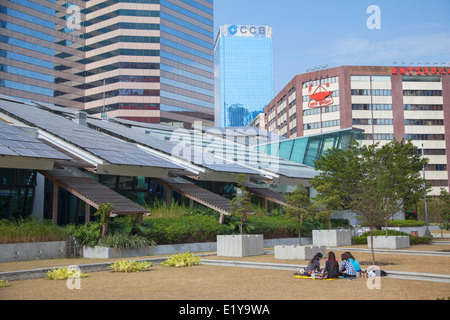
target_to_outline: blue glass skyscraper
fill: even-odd
[[[266,104],[273,99],[273,55],[272,28],[267,26],[224,25],[220,27],[215,46],[215,125],[221,127],[246,126],[260,113],[262,113]]]

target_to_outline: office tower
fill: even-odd
[[[153,0],[59,1],[55,3],[48,1],[23,1],[11,0],[2,5],[2,28],[1,57],[9,60],[2,60],[1,93],[30,100],[34,100],[86,111],[97,116],[117,117],[144,122],[161,123],[189,127],[195,121],[203,121],[203,125],[213,125],[214,113],[213,0]],[[45,76],[36,75],[27,71],[37,72]]]
[[[273,57],[272,28],[267,26],[246,26],[226,25],[220,27],[215,46],[215,125],[222,127],[247,126],[262,112],[267,104],[273,97]]]
[[[297,75],[285,86],[265,108],[266,130],[276,133],[286,138],[309,136],[353,127],[364,130],[362,137],[362,144],[369,145],[377,143],[384,144],[392,140],[411,139],[419,154],[424,154],[430,161],[425,170],[425,176],[432,188],[430,195],[438,195],[441,188],[449,189],[450,140],[448,134],[450,127],[450,70],[448,66],[431,65],[422,66],[343,66]],[[323,143],[318,140],[311,148],[319,150],[324,148],[333,147],[333,139]],[[287,158],[297,157],[294,151]]]
[[[84,54],[82,49],[84,45],[81,28],[73,29],[73,24],[68,20],[70,3],[65,1],[52,2],[48,1],[12,0],[1,2],[0,9],[0,93],[19,98],[26,101],[33,100],[70,107],[76,109],[83,109],[84,63],[83,65]],[[84,1],[72,1],[82,9],[84,5]]]

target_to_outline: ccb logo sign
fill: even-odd
[[[228,32],[232,35],[235,35],[238,31],[238,29],[236,25],[233,25],[228,28]]]
[[[238,33],[242,35],[251,34],[256,36],[257,35],[265,35],[266,33],[266,27],[262,26],[240,26],[233,25],[229,26],[228,31],[231,35],[235,35]]]

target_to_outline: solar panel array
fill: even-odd
[[[49,159],[62,160],[69,160],[70,158],[38,140],[30,136],[22,130],[0,120],[0,155],[7,156],[17,156]]]
[[[144,125],[145,129],[141,130],[134,128],[129,128],[117,123],[102,120],[88,119],[89,125],[99,128],[107,132],[122,137],[120,138],[128,139],[157,151],[161,152],[176,158],[185,160],[192,164],[207,168],[214,171],[223,172],[243,173],[252,174],[260,174],[257,170],[238,164],[233,161],[229,161],[204,152],[201,144],[190,144],[190,140],[181,138],[190,131],[184,129],[164,131],[161,126],[151,130],[149,126]],[[162,133],[168,133],[167,137],[159,134],[146,134],[146,132],[151,133],[155,130]],[[172,139],[175,137],[178,137],[182,140]]]
[[[205,167],[213,171],[254,174],[261,174],[261,170],[295,178],[310,178],[317,174],[313,168],[294,162],[253,150],[250,146],[240,142],[245,136],[245,131],[216,128],[205,128],[201,131],[172,128],[165,130],[165,126],[133,123],[128,120],[127,125],[134,124],[133,129],[120,124],[125,122],[115,120],[112,122],[92,119],[88,119],[89,125],[117,135],[122,138],[131,140],[172,156],[181,156],[194,164]]]
[[[88,151],[100,158],[112,164],[119,165],[145,166],[172,169],[181,169],[181,167],[168,161],[144,151],[140,149],[134,144],[119,140],[78,124],[70,120],[41,109],[24,104],[0,100],[0,110],[32,126],[37,127],[50,133],[70,143]]]

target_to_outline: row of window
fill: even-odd
[[[147,83],[159,83],[160,81],[160,77],[158,76],[141,76],[123,75],[119,75],[121,76],[117,76],[105,79],[92,82],[78,86],[77,87],[77,88],[84,89],[90,89],[103,86],[105,84],[112,84],[120,82],[124,82]]]
[[[377,76],[359,75],[354,75],[352,76],[351,77],[351,81],[359,81],[370,82],[368,81],[377,82],[391,82],[391,76]]]
[[[340,110],[340,106],[338,105],[334,105],[332,106],[317,108],[307,109],[303,111],[303,115],[305,116],[324,113],[336,112]]]
[[[447,164],[427,164],[425,168],[425,170],[430,171],[447,171]]]
[[[148,56],[159,57],[160,55],[160,50],[137,49],[117,49],[119,50],[115,50],[94,56],[94,57],[84,59],[80,61],[81,63],[88,64],[110,58],[120,56]]]
[[[446,149],[416,149],[416,153],[420,155],[446,155]]]
[[[376,96],[390,96],[392,95],[392,91],[391,90],[383,89],[371,89],[373,90],[367,89],[352,89],[351,91],[351,95],[364,96],[371,96],[369,95]]]
[[[87,27],[92,25],[98,23],[120,16],[124,16],[147,17],[160,17],[160,11],[144,10],[119,9],[119,10],[114,11],[94,18],[88,21],[85,21],[81,24],[86,27]]]
[[[160,0],[108,0],[99,3],[94,6],[81,10],[81,13],[86,14],[91,13],[96,11],[110,6],[119,3],[119,2],[124,3],[132,3],[153,4],[160,4]]]
[[[83,71],[77,74],[79,76],[90,76],[98,74],[105,72],[112,71],[118,69],[143,69],[156,70],[160,69],[160,64],[158,63],[150,63],[128,62],[118,62],[120,63],[111,64],[100,67],[95,69],[91,69],[88,71]]]
[[[405,105],[404,106],[404,110],[407,111],[443,111],[443,105],[413,105],[407,104]]]
[[[120,89],[118,90],[114,90],[105,92],[105,98],[110,98],[118,96],[159,96],[160,94],[160,90],[137,89]],[[93,95],[79,98],[80,99],[75,99],[75,101],[82,102],[90,102],[99,100],[103,99],[103,93]]]
[[[324,85],[328,83],[328,84],[337,83],[339,82],[339,77],[335,76],[336,77],[330,77],[318,80],[314,80],[306,82],[303,83],[303,88],[315,87],[320,85]]]
[[[353,119],[352,122],[353,125],[392,125],[393,121],[392,119]]]
[[[405,125],[412,125],[431,126],[443,126],[444,124],[444,120],[442,119],[433,119],[429,120],[423,119],[405,119]]]
[[[340,126],[340,120],[331,120],[329,121],[319,122],[307,124],[304,124],[304,130],[316,129],[320,128],[324,128],[331,127]]]
[[[84,51],[88,52],[95,49],[104,47],[112,44],[121,42],[140,43],[160,43],[160,38],[158,37],[136,36],[126,36],[123,35],[95,43],[89,46],[84,47]]]
[[[392,110],[392,104],[352,104],[352,110],[374,110],[385,111]]]
[[[362,136],[362,140],[393,140],[394,138],[393,134],[379,133],[377,134],[363,134]]]
[[[297,127],[295,127],[290,130],[290,134],[291,136],[295,134],[296,132],[297,134]]]
[[[445,141],[445,135],[443,134],[406,134],[405,137],[406,140],[412,139],[413,140],[430,140]]]
[[[442,96],[442,90],[404,90],[403,93],[404,96]]]
[[[414,125],[429,126],[443,126],[444,124],[444,120],[442,119],[433,119],[429,120],[423,119],[405,119],[404,122],[405,125],[416,126]],[[353,119],[352,122],[353,125],[391,125],[393,124],[393,120],[391,119]]]

